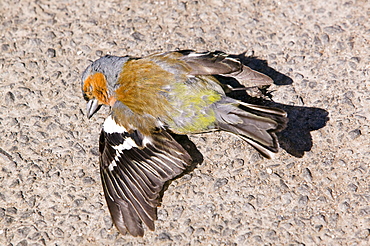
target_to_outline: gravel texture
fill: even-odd
[[[241,0],[231,1],[218,0],[204,1],[77,1],[22,1],[0,0],[0,245],[295,245],[370,245],[370,106],[370,81],[370,2],[365,0],[344,1],[340,0],[274,1]],[[142,56],[155,52],[179,49],[220,50],[233,54],[244,54],[257,57],[247,60],[251,66],[270,75],[276,82],[271,88],[275,106],[285,109],[289,114],[290,121],[288,129],[280,134],[282,151],[272,160],[264,159],[246,143],[232,135],[220,132],[189,136],[203,155],[197,154],[200,162],[193,171],[173,181],[164,194],[154,232],[147,231],[142,239],[120,234],[112,225],[102,192],[98,162],[98,138],[101,126],[108,109],[102,110],[89,121],[85,114],[85,102],[81,95],[80,74],[90,62],[105,54]]]

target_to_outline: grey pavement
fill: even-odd
[[[233,1],[214,0],[184,1],[40,1],[0,0],[0,245],[273,245],[370,245],[370,38],[370,2],[365,0],[344,1],[340,0],[276,1],[241,0]],[[233,135],[220,132],[189,136],[202,155],[199,163],[193,171],[173,181],[164,194],[154,232],[146,230],[143,239],[119,234],[112,224],[102,191],[99,174],[98,153],[98,139],[101,127],[109,109],[103,109],[90,120],[86,117],[80,82],[81,72],[94,60],[105,54],[140,56],[174,49],[215,50],[255,57],[246,60],[250,66],[271,76],[276,83],[270,88],[274,105],[287,110],[290,120],[288,128],[280,134],[281,150],[273,160],[263,159],[253,148]]]

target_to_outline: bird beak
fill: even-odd
[[[87,116],[89,119],[98,111],[100,107],[99,103],[97,99],[92,99],[87,102]]]

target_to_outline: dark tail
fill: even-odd
[[[231,132],[239,136],[250,144],[264,156],[268,158],[272,158],[274,154],[278,152],[279,144],[275,133],[284,129],[288,121],[286,112],[280,109],[244,103],[230,98],[225,98],[215,105],[215,109],[218,126],[220,130]]]

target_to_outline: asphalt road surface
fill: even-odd
[[[249,1],[114,1],[19,1],[1,0],[0,8],[0,245],[279,245],[370,245],[370,111],[370,58],[370,4],[367,0]],[[198,162],[193,171],[173,181],[164,194],[154,232],[147,230],[143,238],[121,235],[112,224],[102,191],[98,161],[98,136],[108,109],[101,110],[91,120],[87,119],[81,91],[80,78],[82,71],[94,60],[105,54],[140,56],[174,49],[218,50],[237,55],[245,53],[247,65],[274,78],[274,85],[269,88],[273,102],[264,102],[288,111],[290,122],[288,128],[279,135],[282,150],[271,160],[264,159],[251,147],[233,135],[219,132],[188,136],[197,148],[194,153]]]

